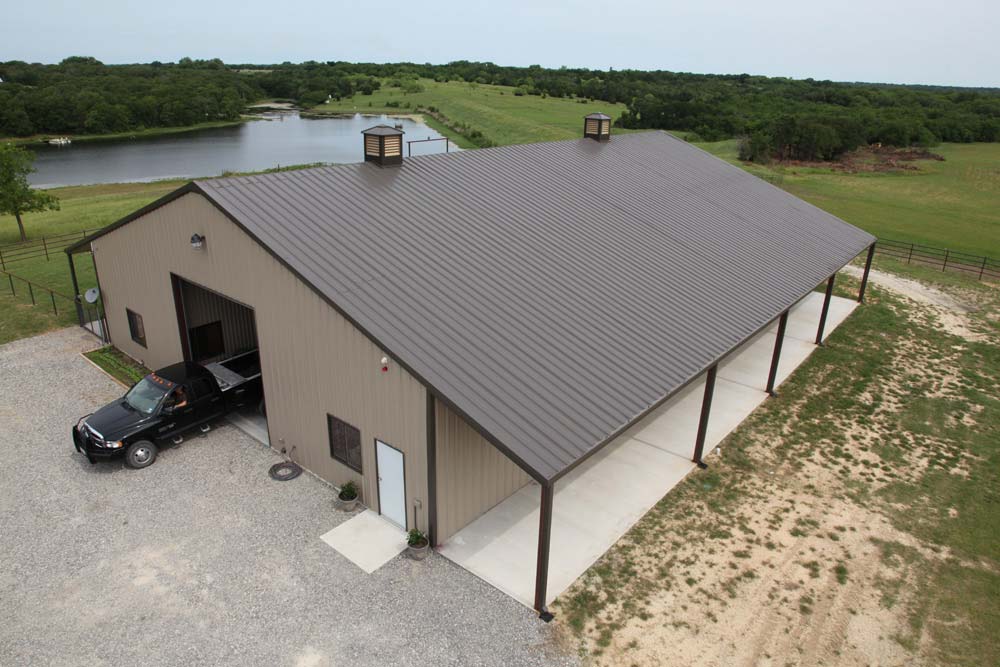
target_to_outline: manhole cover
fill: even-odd
[[[285,481],[293,479],[299,476],[302,472],[302,468],[293,462],[284,462],[273,465],[269,470],[269,474],[271,478],[280,481]]]

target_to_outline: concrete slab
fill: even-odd
[[[371,574],[400,553],[407,547],[406,533],[371,510],[365,510],[359,514],[344,522],[319,538],[367,573]]]
[[[230,413],[227,417],[227,421],[251,437],[264,445],[269,446],[269,437],[266,417],[258,413],[254,410],[247,410]]]
[[[705,378],[699,378],[603,450],[586,461],[556,484],[554,503],[547,604],[561,594],[657,502],[695,467],[692,458],[705,384]],[[526,486],[464,528],[438,549],[440,553],[524,604],[533,606],[540,495],[538,483]],[[719,367],[705,447],[705,457],[767,397],[765,390],[777,329],[776,323],[733,352]],[[814,341],[824,294],[813,292],[791,309],[776,384],[781,384],[816,348]],[[834,297],[827,319],[826,333],[832,332],[858,305],[852,300]]]

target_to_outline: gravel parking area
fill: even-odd
[[[266,469],[281,458],[230,425],[220,424],[210,433],[164,450],[153,467],[135,472],[119,462],[91,464],[73,450],[69,431],[76,419],[121,394],[122,389],[78,355],[96,344],[92,336],[74,328],[0,346],[0,550],[0,665],[264,664],[271,665],[569,665],[578,662],[555,647],[548,627],[530,611],[435,553],[422,563],[399,557],[368,576],[318,538],[350,516],[333,509],[334,490],[307,474],[283,484],[269,479]]]

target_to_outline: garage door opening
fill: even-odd
[[[261,374],[255,316],[253,308],[205,287],[198,285],[172,274],[171,278],[181,342],[185,360],[198,363],[210,368],[220,384],[228,381],[234,384],[239,383],[243,378]],[[255,439],[269,446],[265,401],[261,399],[230,414],[229,421]]]

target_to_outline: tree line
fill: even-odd
[[[290,99],[307,106],[377,90],[383,80],[401,82],[417,91],[420,78],[513,86],[515,95],[570,97],[626,104],[627,109],[615,121],[619,126],[687,131],[695,139],[712,140],[739,137],[741,158],[762,161],[778,158],[814,160],[831,159],[870,142],[896,146],[928,146],[940,142],[1000,141],[1000,90],[802,80],[748,75],[710,75],[656,71],[498,66],[492,63],[458,61],[446,64],[321,62],[227,65],[218,60],[193,60],[135,65],[105,65],[92,58],[73,57],[53,66],[13,61],[0,64],[0,136],[27,136],[39,133],[107,133],[162,126],[189,125],[203,121],[236,119],[250,101],[262,98]]]

